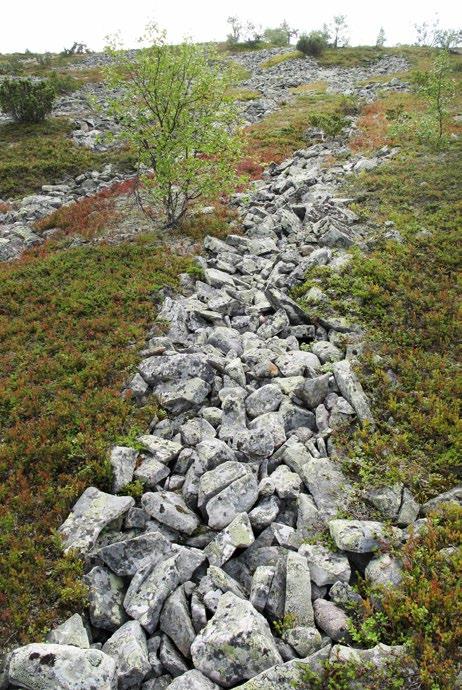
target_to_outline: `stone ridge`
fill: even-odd
[[[85,581],[89,588],[89,616],[74,615],[49,634],[47,643],[23,646],[11,653],[3,687],[26,687],[32,690],[113,690],[117,688],[190,690],[227,688],[291,690],[301,679],[302,663],[318,673],[327,658],[381,665],[404,650],[379,644],[370,650],[354,649],[348,631],[348,604],[362,601],[351,585],[358,572],[374,584],[397,585],[402,577],[399,557],[376,552],[384,543],[399,547],[409,536],[407,527],[421,528],[420,507],[405,486],[386,487],[363,497],[385,520],[357,519],[369,513],[366,505],[349,508],[353,490],[338,461],[331,433],[341,424],[373,424],[372,412],[352,366],[363,336],[354,324],[327,318],[316,324],[288,295],[312,266],[343,267],[348,261],[348,246],[365,244],[369,232],[335,192],[344,177],[379,165],[397,153],[385,147],[373,158],[350,157],[345,163],[326,164],[346,151],[343,145],[323,142],[297,152],[282,164],[272,166],[248,194],[235,195],[233,201],[241,216],[246,234],[206,239],[200,280],[183,275],[183,295],[166,297],[159,319],[169,324],[167,333],[150,337],[138,369],[129,386],[140,403],[153,393],[168,413],[168,419],[155,419],[134,449],[116,446],[111,452],[115,492],[134,479],[142,481],[146,490],[137,504],[131,497],[106,494],[91,486],[83,493],[60,530],[66,550],[76,548],[85,559]],[[328,532],[336,548],[327,546],[320,536]],[[456,489],[450,498],[461,500]],[[351,519],[338,519],[340,511]]]

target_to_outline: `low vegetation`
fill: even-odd
[[[113,162],[123,168],[130,167],[133,161],[132,157],[125,151],[107,153],[96,153],[73,144],[70,138],[72,124],[67,120],[55,118],[36,124],[25,124],[7,123],[0,126],[0,198],[20,197],[40,191],[41,185],[61,182],[67,175],[74,176],[93,169],[101,169],[107,162]]]
[[[175,285],[176,275],[192,266],[188,257],[177,257],[166,248],[157,251],[146,237],[130,244],[115,246],[100,245],[54,252],[40,250],[29,254],[13,264],[0,264],[0,424],[2,431],[0,446],[0,549],[2,553],[0,575],[1,645],[35,640],[60,617],[76,611],[85,592],[80,581],[80,565],[71,559],[63,558],[53,534],[85,487],[95,483],[102,489],[110,487],[107,448],[118,436],[125,435],[137,427],[143,431],[154,411],[151,407],[139,409],[119,394],[125,379],[139,358],[138,352],[155,312],[153,297],[161,287]]]
[[[329,297],[330,311],[362,324],[367,331],[368,346],[358,365],[359,375],[373,403],[377,429],[364,428],[353,433],[339,432],[336,440],[344,459],[344,467],[362,488],[403,481],[421,502],[456,485],[460,472],[461,444],[459,359],[457,349],[460,333],[457,309],[460,297],[456,276],[460,265],[460,229],[462,214],[459,192],[462,176],[460,138],[449,138],[446,151],[437,150],[422,141],[411,127],[396,141],[392,128],[397,116],[407,111],[411,116],[425,111],[428,104],[417,94],[394,95],[364,107],[355,147],[362,150],[399,142],[401,154],[373,171],[351,178],[343,192],[357,199],[351,208],[380,231],[386,221],[392,221],[392,235],[388,240],[382,230],[368,253],[354,251],[348,267],[338,274],[324,269],[315,269],[297,293],[302,296],[310,286],[321,288]],[[462,512],[459,507],[446,507],[432,514],[425,530],[411,537],[401,553],[404,572],[401,586],[378,592],[360,584],[367,605],[351,613],[353,638],[361,646],[370,647],[380,642],[406,645],[410,658],[416,661],[414,680],[407,678],[405,672],[412,662],[405,660],[377,677],[367,676],[364,687],[373,690],[384,687],[446,690],[455,686],[461,633],[457,613],[462,601],[459,577],[461,564]],[[352,664],[327,664],[325,680],[314,680],[307,671],[305,687],[325,690],[349,688],[358,671]],[[310,313],[319,316],[326,308],[309,306]],[[460,127],[453,119],[448,131],[460,132]],[[456,100],[449,111],[452,117],[461,105]]]
[[[7,79],[0,81],[0,109],[12,117],[17,121],[23,123],[38,123],[43,121],[47,115],[51,112],[56,94],[56,92],[52,85],[48,80],[40,81],[24,78],[18,79]]]
[[[260,63],[259,67],[263,69],[268,69],[278,65],[284,62],[303,57],[303,53],[297,49],[297,50],[281,53],[275,55],[265,60]]]

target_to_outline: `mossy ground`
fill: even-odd
[[[67,176],[74,176],[92,169],[101,169],[107,162],[113,162],[123,168],[130,167],[132,160],[129,153],[123,151],[107,153],[96,153],[73,144],[70,135],[72,123],[66,119],[50,118],[41,123],[35,124],[7,123],[0,126],[0,199],[15,198],[38,192],[42,185],[60,182]]]
[[[107,448],[118,436],[125,435],[135,427],[144,430],[154,410],[151,406],[139,409],[120,395],[121,385],[140,357],[138,352],[155,312],[154,297],[160,287],[175,285],[178,273],[192,266],[190,258],[175,256],[166,246],[160,250],[146,237],[130,244],[115,246],[92,246],[62,251],[31,252],[15,263],[0,266],[0,423],[2,434],[0,446],[0,540],[2,555],[0,566],[1,640],[3,644],[35,639],[61,615],[72,612],[81,602],[80,565],[74,560],[61,557],[56,540],[51,536],[83,489],[93,483],[104,489],[110,487]]]

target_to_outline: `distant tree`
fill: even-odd
[[[330,29],[329,34],[330,34],[332,47],[335,48],[347,46],[349,41],[348,34],[348,27],[347,20],[345,15],[338,15],[333,18]]]
[[[383,27],[380,27],[376,41],[376,47],[379,48],[383,48],[385,43],[386,39],[385,33]]]
[[[280,27],[279,28],[285,33],[286,37],[286,44],[289,46],[292,38],[297,36],[299,32],[297,29],[291,28],[286,20],[284,19]]]
[[[235,16],[231,16],[227,18],[227,22],[230,26],[231,30],[227,37],[228,42],[234,44],[238,43],[243,29],[243,25],[241,20]]]
[[[455,83],[451,76],[451,65],[448,50],[441,50],[435,55],[431,68],[426,71],[419,71],[413,74],[413,83],[415,91],[425,103],[427,109],[412,116],[403,112],[390,132],[397,135],[410,133],[414,135],[422,142],[430,145],[437,149],[441,148],[448,140],[445,130],[450,115],[450,106],[454,99],[455,91]]]
[[[256,25],[252,22],[248,21],[246,25],[246,42],[249,46],[253,46],[258,44],[263,38],[264,34],[262,27]]]
[[[424,22],[420,24],[415,24],[416,38],[415,45],[440,48],[444,50],[449,50],[462,42],[462,29],[441,29],[438,16],[432,23]]]
[[[269,43],[275,46],[282,47],[287,45],[287,34],[281,27],[272,29],[270,28],[265,29],[264,34],[264,39]]]
[[[154,27],[149,27],[145,38],[150,45],[131,56],[116,46],[108,50],[113,62],[105,68],[106,82],[109,87],[108,112],[120,124],[120,136],[137,154],[138,172],[143,184],[143,197],[155,210],[153,215],[143,202],[143,209],[152,217],[159,218],[162,209],[166,228],[178,225],[192,203],[199,198],[224,194],[234,189],[238,179],[235,171],[240,152],[239,138],[234,134],[239,123],[239,112],[230,93],[233,77],[231,70],[226,69],[220,56],[212,47],[195,45],[187,41],[175,46],[167,45],[165,33]]]

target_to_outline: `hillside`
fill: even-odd
[[[109,91],[102,81],[108,55],[93,54],[71,59],[57,58],[45,69],[29,63],[25,71],[45,77],[52,70],[64,84],[50,116],[43,123],[24,125],[0,114],[0,614],[5,688],[205,688],[339,688],[448,690],[459,686],[461,489],[460,484],[460,373],[457,347],[460,250],[461,56],[450,55],[450,78],[457,86],[447,119],[448,144],[435,150],[404,126],[428,106],[411,87],[413,70],[428,71],[437,52],[426,48],[329,50],[317,61],[286,47],[227,54],[238,79],[231,93],[243,117],[237,172],[244,176],[232,194],[201,199],[179,227],[169,230],[142,212],[134,151],[116,140],[122,126],[105,111]],[[84,685],[72,685],[74,664]]]

